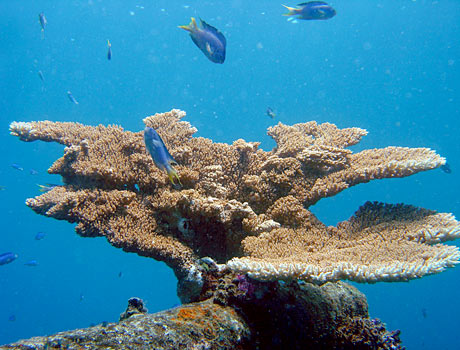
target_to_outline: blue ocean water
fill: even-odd
[[[117,320],[132,295],[144,298],[151,313],[179,304],[175,291],[176,278],[165,264],[124,252],[109,245],[104,238],[82,238],[73,233],[74,225],[36,215],[24,205],[25,199],[39,194],[37,184],[59,183],[60,178],[45,171],[62,153],[63,147],[55,144],[25,143],[9,135],[9,122],[35,120],[76,121],[88,124],[119,124],[128,130],[137,131],[143,128],[142,119],[148,115],[177,108],[187,111],[187,120],[199,129],[198,134],[223,143],[242,138],[248,141],[261,141],[264,149],[271,149],[275,144],[266,134],[266,128],[280,121],[289,124],[312,120],[334,123],[340,127],[362,127],[370,132],[354,150],[392,145],[433,148],[448,159],[453,173],[447,174],[438,169],[402,179],[382,180],[360,185],[320,202],[310,209],[326,224],[335,224],[350,217],[366,200],[411,204],[460,215],[459,111],[460,107],[460,3],[456,1],[403,0],[399,1],[337,0],[332,3],[338,15],[327,21],[288,22],[281,14],[286,10],[276,1],[243,1],[107,0],[67,1],[0,1],[0,180],[1,214],[0,253],[10,251],[20,255],[13,263],[0,266],[0,345],[23,338]],[[392,329],[401,329],[403,343],[410,349],[458,349],[460,341],[456,322],[460,307],[458,295],[460,267],[439,274],[404,283],[357,284],[368,297],[371,316],[380,318]],[[200,17],[223,32],[227,39],[227,59],[223,65],[211,63],[178,25],[188,24],[191,16]],[[39,12],[44,12],[48,22],[43,36],[38,20]],[[112,42],[112,61],[107,61],[107,38]],[[278,116],[273,120],[264,114],[269,105]],[[79,105],[69,102],[66,91],[71,91]],[[34,240],[36,232],[45,232],[44,240]],[[39,262],[39,266],[24,266],[32,258]],[[13,168],[11,164],[21,165],[23,171]],[[44,83],[37,75],[43,71]]]

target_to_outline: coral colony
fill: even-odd
[[[77,123],[43,122],[11,123],[10,132],[24,141],[54,141],[66,146],[63,156],[50,167],[49,173],[62,175],[64,185],[55,187],[35,198],[28,199],[26,204],[39,214],[76,223],[76,232],[82,236],[105,236],[111,245],[168,263],[178,278],[178,294],[183,302],[204,302],[213,296],[222,306],[243,298],[247,316],[270,294],[274,311],[289,294],[299,310],[307,293],[325,293],[354,295],[352,303],[361,306],[348,313],[340,306],[349,318],[354,313],[353,329],[372,329],[382,348],[399,348],[398,332],[388,333],[380,321],[368,320],[366,299],[357,290],[337,280],[349,280],[361,282],[403,281],[439,272],[458,263],[460,257],[459,248],[442,243],[460,237],[460,225],[452,215],[402,204],[364,203],[349,220],[327,227],[307,209],[322,198],[333,196],[354,185],[377,179],[403,177],[444,165],[446,160],[428,148],[389,147],[352,153],[347,147],[357,144],[368,131],[357,128],[338,129],[334,124],[310,122],[290,126],[280,123],[267,131],[277,144],[269,153],[258,148],[259,143],[236,140],[231,146],[193,135],[197,130],[182,119],[186,114],[178,109],[144,118],[145,125],[156,130],[177,164],[175,168],[182,186],[173,186],[166,173],[155,166],[145,147],[142,132],[133,133],[116,126],[87,126]],[[345,343],[362,339],[350,334],[351,323],[341,322],[328,337]],[[286,344],[286,339],[281,335],[270,344]],[[303,345],[315,346],[315,339],[304,340]],[[328,330],[338,320],[328,318]],[[323,315],[314,314],[319,325]],[[192,319],[191,310],[183,314]]]

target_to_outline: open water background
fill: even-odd
[[[367,200],[410,204],[460,215],[459,111],[460,107],[460,3],[455,0],[431,1],[337,0],[330,3],[337,11],[337,16],[327,21],[304,21],[293,25],[280,15],[285,12],[278,1],[241,1],[110,0],[68,1],[0,1],[0,185],[5,187],[0,193],[0,252],[13,251],[20,257],[11,264],[0,266],[0,344],[26,338],[118,319],[130,296],[138,296],[145,300],[151,313],[179,304],[175,291],[175,277],[165,264],[124,252],[109,245],[104,238],[83,239],[73,232],[74,225],[36,215],[24,205],[25,199],[39,194],[37,184],[60,182],[59,177],[45,173],[53,161],[62,155],[63,147],[55,144],[24,143],[9,135],[8,126],[11,121],[51,120],[81,122],[87,124],[119,124],[128,130],[137,131],[143,128],[142,120],[145,116],[179,107],[187,112],[187,120],[199,129],[198,135],[229,143],[238,138],[261,142],[264,149],[271,149],[275,144],[266,134],[266,128],[279,121],[290,124],[312,120],[334,123],[340,127],[362,127],[370,132],[354,150],[392,145],[433,148],[448,159],[453,173],[447,174],[438,169],[403,179],[383,180],[357,186],[319,203],[310,209],[328,225],[347,219]],[[357,285],[368,297],[371,316],[380,318],[392,329],[401,329],[403,342],[410,349],[457,349],[460,343],[458,328],[460,268],[454,268],[440,274],[404,283],[379,283],[372,285]],[[223,32],[227,39],[227,59],[223,65],[213,64],[194,45],[186,32],[176,26],[189,23],[191,16],[200,17]],[[38,21],[39,12],[45,12],[48,22],[43,40]],[[264,114],[268,105],[275,110],[278,116],[273,121]],[[107,61],[107,38],[112,42],[112,61]],[[65,95],[69,89],[80,104],[73,105]],[[30,259],[38,259],[39,265],[33,268],[23,264]],[[40,230],[47,235],[38,242],[34,237]],[[11,168],[12,162],[23,166],[24,172]],[[39,69],[43,72],[45,83],[38,78]]]

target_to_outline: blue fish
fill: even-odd
[[[38,171],[37,171],[34,169],[30,169],[29,173],[32,175],[38,175]]]
[[[11,252],[7,252],[7,253],[0,254],[0,265],[4,265],[12,262],[19,257],[18,256],[18,255]]]
[[[46,234],[43,232],[38,232],[35,236],[35,240],[41,240],[45,238]]]
[[[274,117],[275,119],[276,115],[272,108],[271,107],[267,107],[266,114],[273,119]]]
[[[298,4],[296,8],[282,5],[290,11],[283,16],[298,16],[297,19],[308,20],[324,20],[329,19],[335,16],[337,11],[325,2],[321,1],[311,1],[304,3]]]
[[[19,165],[15,163],[14,163],[10,165],[12,166],[10,167],[14,167],[12,168],[16,169],[20,171],[22,171],[25,169]]]
[[[38,75],[42,82],[45,82],[45,79],[42,71],[40,69],[38,72]]]
[[[41,26],[42,29],[41,30],[43,33],[45,30],[45,28],[47,24],[47,21],[45,16],[43,12],[41,13],[39,13],[39,22]]]
[[[170,154],[160,136],[154,129],[150,127],[146,127],[144,130],[144,139],[146,147],[154,162],[157,167],[161,170],[166,170],[169,178],[172,184],[175,185],[174,179],[175,177],[182,186],[176,170],[171,165],[177,165],[177,163]]]
[[[448,174],[452,173],[451,167],[450,167],[449,163],[446,163],[439,168],[444,172]]]
[[[8,318],[9,321],[12,322],[16,321],[16,316],[13,314],[11,314]]]
[[[112,57],[111,44],[109,40],[107,40],[108,47],[107,58],[109,60],[111,60]]]
[[[195,18],[192,17],[190,25],[179,26],[179,28],[189,31],[191,36],[192,40],[195,44],[206,56],[210,60],[215,63],[222,63],[225,61],[226,49],[226,40],[223,34],[217,29],[211,26],[202,20],[200,18],[201,28],[198,27]]]
[[[69,100],[73,103],[77,105],[79,104],[77,100],[75,99],[70,91],[67,91],[67,93]]]
[[[37,260],[29,260],[31,261],[26,261],[28,262],[24,263],[24,265],[34,267],[34,266],[38,266],[39,264]]]

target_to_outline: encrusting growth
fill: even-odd
[[[43,122],[11,123],[10,132],[24,141],[55,141],[66,146],[63,156],[50,167],[49,172],[61,175],[65,184],[27,201],[27,205],[40,214],[77,223],[76,232],[83,236],[104,236],[115,246],[163,261],[173,268],[179,278],[200,280],[198,259],[210,257],[230,270],[262,280],[299,279],[321,283],[343,279],[365,282],[406,280],[437,272],[456,264],[460,257],[458,248],[440,243],[460,237],[460,225],[452,215],[400,204],[365,203],[349,220],[327,228],[307,208],[322,198],[332,196],[351,186],[377,179],[406,176],[443,165],[446,160],[428,148],[389,147],[353,153],[346,148],[357,143],[368,133],[360,128],[339,129],[333,124],[311,122],[289,126],[280,123],[267,131],[278,144],[270,153],[259,149],[259,143],[237,140],[231,146],[193,135],[197,130],[182,119],[186,113],[176,110],[144,118],[144,123],[158,132],[172,156],[179,165],[175,166],[182,186],[173,186],[165,173],[156,167],[145,149],[142,132],[133,133],[116,126],[86,126],[75,123]]]

